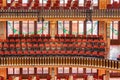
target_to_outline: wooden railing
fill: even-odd
[[[94,58],[78,57],[79,56],[73,57],[61,57],[57,56],[53,57],[55,56],[51,57],[53,56],[49,57],[46,57],[42,56],[44,57],[38,56],[40,57],[0,57],[0,67],[15,66],[13,67],[18,66],[78,66],[85,67],[100,68],[104,68],[112,70],[120,70],[120,61],[110,60],[106,59]]]
[[[49,18],[85,18],[86,16],[86,14],[85,13],[89,11],[85,9],[74,9],[76,10],[72,9],[64,10],[65,9],[52,10],[54,9],[50,10],[21,10],[23,9],[19,10],[14,10],[16,9],[12,10],[10,9],[6,10],[2,10],[1,8],[0,13],[0,18],[39,18],[37,17],[42,18],[40,17]],[[97,10],[93,10],[92,13],[92,17],[95,18],[119,18],[120,16],[120,9],[95,9]]]

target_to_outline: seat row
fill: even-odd
[[[26,34],[27,35],[19,34],[21,35],[15,34],[16,35],[10,34],[8,37],[8,39],[26,39],[31,38],[29,39],[37,38],[46,39],[44,38],[49,39],[51,38],[50,34],[44,34],[38,35],[40,34],[33,35],[35,34],[30,35]]]
[[[36,44],[45,43],[69,43],[67,44],[76,43],[85,43],[90,44],[88,43],[93,44],[97,44],[101,45],[101,44],[105,45],[105,41],[103,40],[94,40],[88,39],[90,40],[82,39],[8,39],[4,40],[0,40],[0,43],[6,43],[11,44],[15,43],[13,44],[22,43],[30,43],[34,44],[38,43]]]
[[[102,57],[102,59],[105,55],[105,52],[90,51],[84,51],[80,50],[82,51],[72,50],[47,50],[49,51],[45,50],[35,50],[37,51],[33,50],[23,50],[15,51],[17,50],[9,51],[10,50],[2,51],[1,49],[0,54],[2,56],[15,56],[19,55],[24,56],[39,56],[37,55],[42,56],[77,56],[92,57]]]
[[[55,37],[57,39],[62,39],[60,38],[65,39],[94,39],[92,40],[96,39],[100,39],[98,40],[103,39],[103,36],[101,35],[78,35],[76,36],[72,34],[71,35],[67,34],[66,35],[62,34],[56,34]]]
[[[55,39],[94,39],[92,40],[96,39],[100,39],[98,40],[103,39],[103,36],[101,35],[78,35],[76,36],[72,34],[65,34],[67,35],[61,34],[56,34],[55,37]],[[10,38],[16,39],[20,38],[21,39],[29,39],[27,38],[32,39],[36,38],[34,39],[38,38],[37,39],[39,38],[44,39],[50,39],[51,38],[50,34],[44,34],[38,35],[40,34],[32,35],[34,34],[30,35],[26,34],[27,35],[19,34],[21,35],[15,34],[16,35],[11,34],[8,36],[8,38],[12,39]]]
[[[113,1],[113,3],[112,4],[108,4],[107,7],[107,9],[119,9],[120,7],[120,2],[118,3],[117,1]]]
[[[42,49],[51,50],[49,49],[56,50],[64,50],[62,49],[71,50],[69,49],[76,50],[82,50],[80,49],[89,50],[93,50],[91,51],[95,50],[100,51],[105,51],[105,45],[93,44],[95,45],[83,43],[79,44],[74,43],[76,44],[73,43],[69,44],[65,43],[63,44],[61,43],[57,44],[51,43],[47,43],[43,44],[45,43],[37,44],[38,43],[34,44],[28,43],[29,44],[25,43],[20,44],[22,43],[13,44],[9,44],[5,43],[4,44],[0,44],[0,49],[3,50],[11,50],[9,49],[13,50],[17,49],[18,50],[24,49],[22,50],[27,49],[40,50],[40,49],[44,50]]]
[[[16,0],[11,0],[11,2],[6,4],[6,8],[5,6],[4,9],[10,9],[8,8],[13,9],[43,9],[41,8],[46,9],[60,9],[62,7],[64,9],[82,9],[82,8],[86,9],[90,9],[90,7],[92,3],[91,1],[86,1],[86,5],[83,7],[84,6],[79,6],[78,2],[79,4],[79,1],[77,0],[72,1],[74,0],[68,0],[66,4],[61,4],[65,6],[61,6],[60,0],[53,1],[55,2],[53,4],[51,0],[47,0],[47,1],[44,5],[39,2],[41,1],[37,0],[29,0],[28,3],[24,4],[23,4],[22,0],[18,0],[15,4],[15,6],[12,6],[12,5],[15,1]],[[2,0],[1,1],[0,3],[2,4],[3,3]],[[1,5],[0,5],[1,8],[3,6]]]

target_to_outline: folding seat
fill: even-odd
[[[78,52],[78,55],[83,56],[85,55],[85,52],[82,50]]]
[[[42,54],[44,55],[48,55],[48,54],[47,50],[42,50]]]
[[[77,50],[73,50],[72,55],[78,55],[78,51]]]
[[[99,44],[99,40],[96,39],[92,42],[94,42],[94,45],[98,45]]]
[[[4,51],[0,50],[0,56],[3,56],[4,55]]]
[[[74,38],[70,40],[72,44],[73,43],[77,43],[77,40],[75,36]]]
[[[93,44],[93,40],[91,38],[90,40],[89,38],[88,43]]]
[[[45,39],[45,34],[41,34],[41,38],[44,39]]]
[[[50,45],[51,44],[47,43],[45,45],[46,50],[49,50],[50,49]]]
[[[45,45],[43,44],[39,44],[40,50],[41,50],[45,49]]]
[[[86,50],[86,44],[83,44],[83,42],[80,46],[80,50]]]
[[[90,44],[88,44],[87,47],[87,51],[92,51],[93,46]]]
[[[27,44],[27,49],[30,50],[33,48],[33,45],[30,43]]]
[[[15,34],[15,40],[18,39],[19,35],[17,34]]]
[[[26,55],[24,56],[29,55],[29,51],[28,50],[24,50],[23,53],[23,55]]]
[[[23,50],[27,49],[27,45],[23,43],[22,42],[21,46]]]
[[[13,34],[9,34],[9,38],[13,38],[14,35]]]
[[[59,39],[60,38],[59,34],[56,34],[55,37],[55,39]]]
[[[75,47],[74,51],[75,50],[80,50],[80,44],[77,44],[73,45],[69,45],[74,48]]]
[[[10,50],[15,50],[16,46],[15,48],[15,44],[10,44],[9,48],[10,46]]]
[[[113,8],[112,4],[107,4],[107,9],[112,9]]]
[[[56,44],[58,50],[60,50],[62,48],[62,44],[61,43],[57,43],[59,44]]]
[[[17,55],[17,53],[14,49],[12,52],[11,50],[11,55],[15,55],[13,56]]]
[[[10,39],[10,43],[15,43],[15,40],[14,39]]]
[[[28,43],[31,43],[33,41],[30,39],[26,39],[27,44]]]
[[[66,51],[65,50],[61,50],[60,53],[60,55],[65,55],[66,53]]]
[[[25,39],[29,39],[30,38],[29,34],[25,34]]]
[[[99,36],[97,35],[93,35],[93,39],[95,40],[99,40]]]
[[[32,43],[37,43],[37,39],[32,39]]]
[[[63,34],[61,34],[60,37],[61,39],[65,39],[65,35]]]
[[[50,41],[47,39],[43,39],[43,43],[44,41],[45,43]]]
[[[60,50],[56,50],[55,49],[54,54],[59,55],[60,54]]]
[[[55,55],[54,50],[48,50],[48,54],[51,55]]]
[[[42,39],[38,39],[38,42],[39,44],[43,42]]]
[[[42,55],[42,52],[40,50],[36,50],[36,55]]]
[[[77,39],[77,41],[80,45],[82,43],[82,39]]]
[[[51,38],[50,34],[47,34],[46,37],[47,39],[51,39]]]
[[[93,45],[93,51],[99,51],[99,49],[98,45]]]
[[[73,34],[70,35],[71,39],[75,39],[75,35]]]
[[[87,57],[91,57],[91,51],[86,51],[85,54]]]
[[[105,46],[104,45],[100,45],[99,50],[100,51],[106,52],[105,51]]]
[[[100,41],[102,39],[103,41],[103,35],[99,35],[98,37]]]
[[[65,39],[66,44],[67,43],[70,43],[71,41],[71,39]]]
[[[53,41],[59,43],[60,42],[59,39],[56,39]],[[50,38],[50,40],[51,40],[51,39]],[[50,42],[50,41],[49,40],[49,42]]]
[[[55,50],[56,48],[56,44],[52,43],[51,45],[50,43],[51,50]]]
[[[60,42],[65,42],[65,40],[64,39],[60,39]]]
[[[99,43],[99,45],[104,45],[105,47],[105,41],[104,40],[100,40]]]
[[[36,54],[34,50],[30,50],[29,52],[31,56],[32,54],[32,56]]]
[[[33,44],[33,48],[34,50],[38,50],[39,48],[38,44]]]
[[[92,53],[92,57],[98,57],[98,52],[97,51],[93,51]]]
[[[62,49],[67,50],[68,46],[68,44],[63,44],[63,45]]]
[[[18,44],[16,43],[20,43],[20,39],[15,39],[15,43]]]
[[[10,51],[6,50],[5,52],[4,50],[4,55],[10,56],[8,55],[10,55]]]
[[[82,39],[82,35],[78,34],[80,35],[77,35],[78,40],[79,39]]]
[[[3,44],[3,49],[5,50],[9,50],[9,45],[6,43]]]
[[[82,39],[86,39],[86,35],[84,35],[83,34]]]
[[[99,52],[98,55],[100,58],[104,58],[105,54],[104,52]]]
[[[71,50],[67,50],[66,53],[68,55],[72,55],[72,51]]]
[[[17,43],[16,46],[16,50],[20,50],[21,48],[21,47],[20,43]]]
[[[2,50],[3,46],[4,45],[0,44],[0,50]]]
[[[17,53],[19,55],[23,55],[23,51],[22,50],[18,50]]]
[[[113,4],[112,4],[114,9],[119,9],[119,5],[117,1],[114,1]]]
[[[76,49],[76,46],[73,44],[68,44],[67,49],[71,50]]]
[[[37,40],[39,38],[39,34],[35,34],[34,36],[33,34],[33,38]]]

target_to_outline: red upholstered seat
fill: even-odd
[[[4,51],[0,51],[0,55],[3,55],[4,53]]]
[[[18,51],[17,52],[18,55],[22,55],[24,53],[20,50]]]
[[[10,55],[10,51],[4,51],[5,56],[6,55]]]
[[[18,53],[15,51],[16,50],[12,51],[11,52],[12,55],[16,55]]]
[[[72,51],[71,50],[67,50],[66,53],[67,54],[72,54]]]
[[[4,49],[8,49],[9,47],[10,46],[6,43],[4,43],[3,47]]]
[[[24,55],[28,55],[29,54],[28,50],[24,50],[23,53]]]
[[[42,54],[40,50],[38,50],[37,49],[36,54]]]
[[[28,52],[32,55],[36,54],[35,53],[35,52],[36,51],[32,50]]]
[[[3,46],[1,45],[3,44],[0,44],[0,48],[1,50]]]

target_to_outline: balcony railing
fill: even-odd
[[[40,57],[0,57],[0,65],[1,67],[14,66],[12,67],[19,66],[52,66],[50,65],[56,66],[60,66],[58,65],[65,66],[78,66],[85,67],[100,68],[104,68],[112,70],[120,70],[120,61],[117,61],[105,59],[96,58],[92,58],[78,57],[79,56],[73,57],[58,57],[60,56],[56,57],[58,56],[54,57],[46,57],[42,56],[44,57],[38,56]]]
[[[0,10],[0,18],[36,18],[40,17],[49,18],[85,18],[86,16],[86,11],[88,10],[84,9],[79,10],[81,9],[70,9],[66,10],[62,9],[56,10],[50,9],[52,10],[24,10],[20,9],[22,10],[18,10],[12,9],[14,10],[10,9],[7,9],[9,10]],[[92,17],[95,18],[119,18],[120,16],[120,10],[118,9],[103,9],[99,10],[101,9],[95,9],[97,10],[93,10],[92,13]]]

